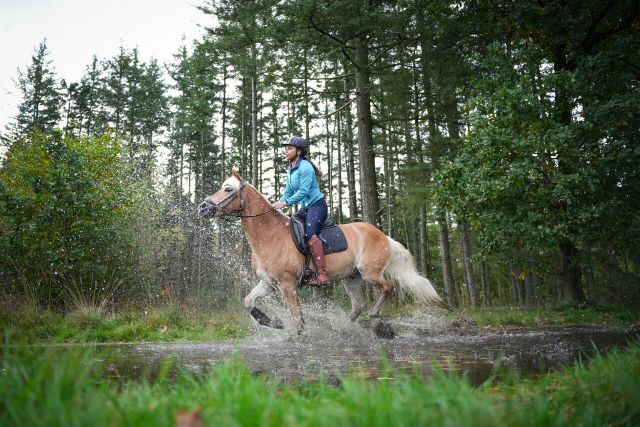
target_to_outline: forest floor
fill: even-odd
[[[5,308],[0,309],[0,331],[5,341],[15,344],[81,343],[138,342],[197,342],[246,338],[253,332],[253,322],[244,310],[213,311],[172,305],[159,308],[128,309],[107,313],[91,309],[78,310],[67,313],[62,313],[25,306],[9,310]],[[621,308],[574,306],[551,307],[526,309],[508,307],[465,309],[442,315],[454,324],[462,319],[466,323],[485,328],[534,327],[558,326],[596,325],[612,328],[623,328],[640,324],[640,308]],[[383,317],[392,318],[421,309],[415,306],[405,306],[383,310]],[[362,321],[367,322],[365,315]]]

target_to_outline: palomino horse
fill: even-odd
[[[297,289],[305,258],[297,249],[290,234],[289,218],[276,210],[258,190],[243,180],[236,171],[225,181],[220,190],[207,198],[199,207],[199,214],[204,217],[236,216],[241,218],[242,225],[252,250],[252,267],[260,280],[258,284],[245,298],[245,307],[260,324],[276,327],[267,316],[255,306],[257,300],[276,288],[282,293],[298,333],[303,332],[304,324],[297,294]],[[345,251],[326,255],[326,271],[330,281],[344,280],[344,287],[351,300],[351,321],[356,321],[366,304],[361,287],[363,281],[373,284],[379,289],[379,298],[368,313],[371,318],[379,317],[380,308],[394,288],[394,282],[421,302],[443,304],[430,281],[417,273],[411,254],[400,244],[369,223],[358,222],[340,225],[347,239],[348,247]]]

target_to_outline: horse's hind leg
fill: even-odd
[[[379,292],[378,299],[368,313],[371,318],[376,318],[380,316],[379,314],[381,307],[393,290],[394,284],[383,277],[383,272],[390,260],[390,253],[388,245],[388,240],[385,236],[385,238],[376,242],[371,242],[367,249],[363,254],[358,263],[357,268],[365,282],[373,284],[378,288]]]
[[[352,308],[350,316],[351,321],[355,322],[359,316],[366,305],[366,301],[362,292],[362,283],[363,281],[361,276],[358,273],[356,276],[348,278],[344,282],[344,286],[345,290],[351,301]]]
[[[273,321],[263,312],[255,306],[257,300],[267,295],[271,291],[271,287],[269,283],[263,280],[261,280],[257,286],[253,288],[251,292],[246,296],[244,302],[245,308],[249,311],[251,315],[260,325],[273,327],[279,329],[283,328],[282,327],[281,323]]]
[[[381,307],[391,293],[393,291],[394,287],[393,283],[387,280],[383,277],[381,273],[375,274],[370,274],[360,271],[363,277],[366,282],[371,283],[377,286],[379,290],[379,295],[377,301],[369,311],[368,313],[369,317],[374,318],[380,317],[380,314],[379,314]]]

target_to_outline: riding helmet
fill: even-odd
[[[309,148],[309,145],[307,141],[303,137],[299,136],[291,136],[287,141],[287,142],[280,144],[284,146],[288,145],[292,145],[295,146],[302,151],[302,156],[306,156],[308,152]]]

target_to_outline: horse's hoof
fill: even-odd
[[[270,321],[269,326],[276,329],[283,329],[284,327],[282,320],[277,317],[275,317]]]
[[[395,332],[390,325],[380,320],[374,324],[373,330],[377,337],[387,339],[392,339],[396,337],[396,333]]]

